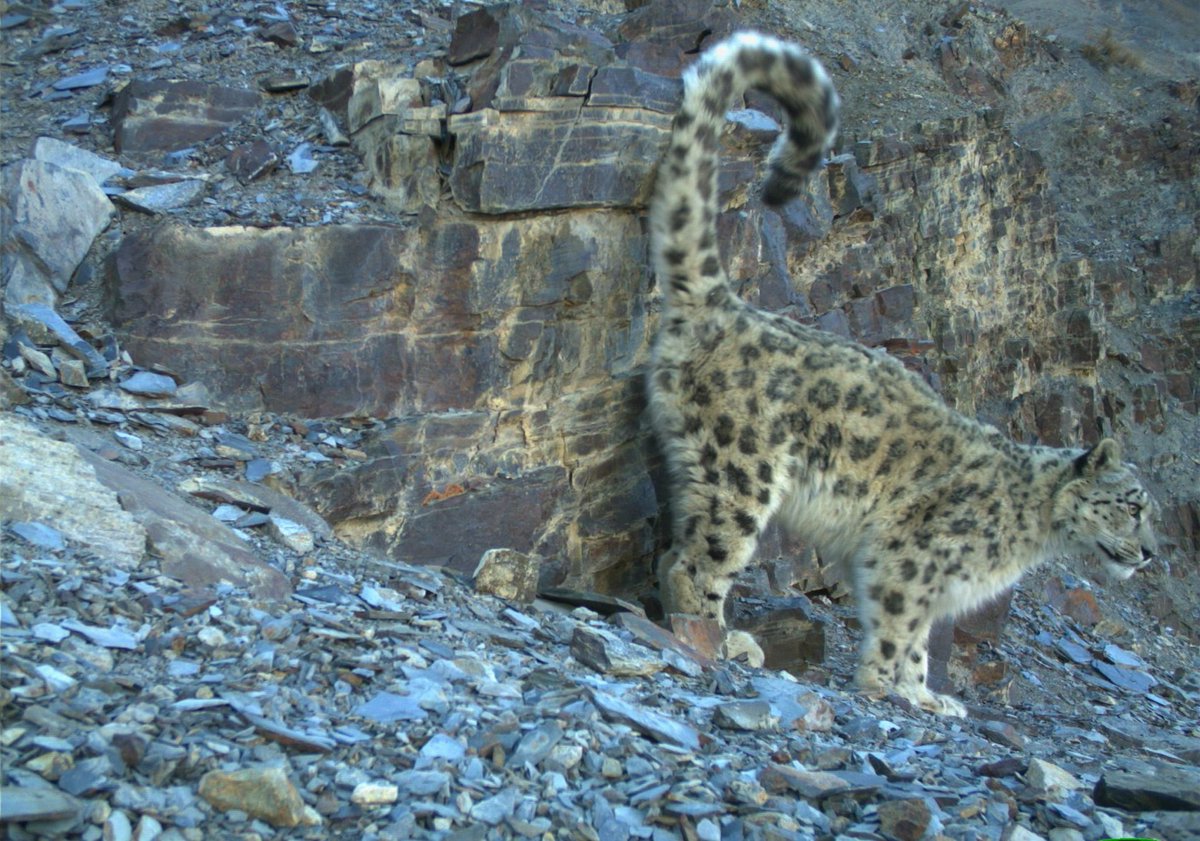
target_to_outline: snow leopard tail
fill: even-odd
[[[728,286],[717,245],[718,184],[717,175],[721,134],[731,102],[752,87],[773,96],[785,110],[789,124],[772,149],[762,199],[770,206],[779,206],[798,194],[808,175],[819,167],[836,134],[839,99],[830,79],[818,61],[796,45],[752,32],[741,32],[709,48],[685,74],[683,101],[674,119],[668,151],[660,163],[655,194],[650,214],[655,266],[668,307],[714,304],[713,293]]]

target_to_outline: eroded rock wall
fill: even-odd
[[[124,240],[112,266],[118,295],[113,310],[134,348],[211,385],[231,409],[287,412],[309,417],[404,417],[434,413],[546,405],[564,392],[625,375],[637,367],[644,349],[647,274],[641,224],[632,215],[595,211],[521,219],[445,217],[410,226],[354,225],[305,229],[189,228],[166,226]]]

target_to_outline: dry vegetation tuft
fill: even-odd
[[[1142,59],[1138,54],[1118,41],[1111,29],[1106,29],[1091,42],[1084,45],[1081,49],[1082,55],[1091,63],[1101,69],[1106,70],[1115,67],[1138,68],[1142,66]]]

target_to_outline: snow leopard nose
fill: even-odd
[[[1143,546],[1141,547],[1142,563],[1148,563],[1153,559],[1154,555],[1154,551],[1151,549]]]

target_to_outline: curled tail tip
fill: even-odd
[[[785,137],[778,143],[770,159],[761,194],[763,202],[770,207],[779,208],[800,194],[811,176],[823,168],[834,138],[834,133],[830,132],[818,140],[810,140],[807,144],[799,145]]]
[[[784,183],[781,179],[777,179],[768,174],[761,191],[761,199],[766,206],[775,209],[783,207],[800,193],[798,185]]]
[[[750,30],[735,32],[706,50],[703,57],[690,71],[687,84],[698,93],[709,86],[718,91],[724,80],[737,80],[731,85],[725,82],[725,90],[752,87],[768,93],[782,105],[786,114],[786,126],[769,157],[769,171],[761,194],[768,206],[781,206],[801,192],[809,175],[820,169],[837,135],[840,100],[830,77],[818,59],[798,45]],[[706,99],[704,104],[711,119],[723,121],[725,111],[716,109],[714,100]]]

